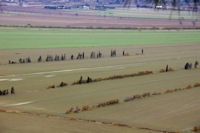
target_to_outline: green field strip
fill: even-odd
[[[93,29],[95,30],[89,29],[57,29],[23,28],[18,28],[14,29],[0,29],[0,49],[18,49],[41,48],[55,48],[74,47],[78,47],[101,46],[121,46],[152,45],[173,44],[200,43],[200,31],[187,31],[182,30],[178,31],[160,31],[144,30],[140,32],[136,30],[103,30],[97,29],[99,30]]]

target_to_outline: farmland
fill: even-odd
[[[172,14],[171,19],[179,19],[180,15],[179,17],[178,11],[162,10],[156,10],[145,8],[118,8],[114,9],[111,9],[103,11],[99,10],[92,10],[76,9],[72,9],[72,11],[75,11],[85,13],[89,13],[93,15],[108,16],[112,16],[127,17],[144,18],[158,18],[169,19],[170,14]],[[191,15],[191,13],[187,11],[182,11],[181,13],[181,17],[183,17],[183,19],[195,19],[199,17],[198,15],[194,14]]]
[[[0,39],[1,43],[0,45],[0,49],[17,49],[40,48],[56,48],[75,47],[108,46],[127,46],[150,45],[158,45],[175,44],[200,43],[200,31],[188,30],[175,31],[171,31],[155,30],[157,31],[149,30],[142,30],[140,33],[136,30],[114,30],[92,29],[62,29],[28,28],[0,28]]]
[[[49,28],[37,28],[1,27],[0,30],[0,89],[10,89],[13,85],[15,88],[15,95],[0,96],[0,132],[20,133],[31,132],[90,132],[127,133],[136,132],[140,133],[153,132],[175,132],[177,131],[186,133],[193,132],[192,129],[195,125],[199,125],[200,100],[199,96],[200,90],[199,86],[194,87],[195,83],[200,82],[200,68],[194,68],[194,61],[200,61],[200,38],[199,40],[200,32],[197,30],[181,30],[177,31],[173,30],[144,30],[140,31],[136,30],[108,29],[71,29]],[[73,85],[74,81],[78,81],[82,75],[85,81],[88,76],[94,79],[113,77],[119,75],[128,75],[148,70],[153,72],[152,74],[112,79],[82,84]],[[66,53],[66,60],[60,61],[45,62],[44,60],[47,55],[60,55]],[[66,114],[66,111],[72,107],[81,107],[87,105],[94,108],[90,110]],[[128,102],[124,102],[125,98],[135,95],[143,94],[149,92],[151,96],[134,100]],[[8,60],[18,61],[19,58],[25,58],[29,56],[33,62],[21,64],[19,63],[13,64],[8,64]],[[118,99],[120,103],[103,107],[95,107],[100,103],[108,101],[114,99]],[[71,54],[77,55],[85,51],[85,59],[75,60],[70,59]],[[96,53],[101,52],[103,56],[99,58],[90,59],[90,54],[93,50]],[[187,61],[193,63],[193,68],[190,70],[184,70],[184,66]],[[165,69],[167,64],[174,71],[160,73],[160,69]],[[110,57],[110,50],[116,50],[117,53],[116,57]],[[60,88],[59,85],[63,81],[68,85]],[[43,58],[43,62],[37,62],[39,55]],[[122,56],[122,51],[128,52],[127,56]],[[176,90],[170,93],[165,93],[169,90]],[[144,54],[141,54],[141,49],[144,49]],[[55,88],[48,87],[55,84]],[[154,92],[160,95],[152,95]]]
[[[31,27],[29,26],[38,27],[49,27],[72,28],[87,28],[120,29],[139,29],[137,28],[152,29],[156,28],[159,29],[173,29],[190,28],[194,29],[200,27],[199,17],[199,13],[190,12],[182,11],[180,17],[177,11],[173,11],[173,12],[166,10],[157,10],[140,8],[134,9],[136,8],[129,8],[127,9],[119,8],[112,10],[101,11],[101,10],[83,10],[78,9],[64,10],[47,10],[40,8],[33,7],[27,8],[10,7],[6,7],[4,12],[0,13],[0,25],[7,26],[20,26]],[[182,24],[179,23],[181,18]],[[169,19],[171,12],[171,19]],[[195,25],[193,24],[195,20]]]

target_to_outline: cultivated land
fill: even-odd
[[[4,12],[0,14],[0,25],[17,26],[28,26],[53,27],[57,27],[68,28],[72,27],[79,28],[115,28],[119,29],[126,28],[144,28],[148,29],[157,28],[164,28],[168,29],[173,28],[173,29],[190,28],[199,28],[200,26],[199,17],[199,13],[187,12],[181,12],[181,16],[179,18],[177,11],[173,11],[172,14],[171,19],[169,19],[171,12],[167,10],[163,10],[143,9],[141,8],[137,9],[133,8],[127,9],[118,8],[120,9],[102,11],[94,10],[49,10],[36,7],[26,7],[22,8],[9,6],[4,8]],[[181,17],[182,23],[181,25],[179,19]],[[196,25],[194,25],[194,20]]]
[[[72,47],[105,46],[129,46],[148,45],[175,44],[179,44],[196,43],[200,42],[200,30],[183,30],[177,31],[173,30],[169,31],[165,30],[143,30],[140,32],[137,30],[114,30],[92,29],[61,29],[29,28],[8,28],[2,27],[0,30],[0,39],[1,43],[0,45],[0,49],[16,49],[39,48],[59,48]]]
[[[168,89],[182,88],[190,84],[193,85],[197,82],[200,82],[200,69],[185,70],[183,69],[186,62],[191,62],[200,61],[200,48],[199,31],[153,31],[149,30],[140,32],[135,30],[84,30],[64,29],[10,28],[0,28],[0,41],[7,45],[0,45],[0,55],[1,59],[0,72],[0,89],[10,89],[13,85],[17,91],[15,95],[0,96],[0,108],[5,108],[11,110],[18,110],[28,113],[16,113],[0,112],[0,132],[7,132],[11,133],[20,132],[78,132],[90,132],[127,133],[136,132],[141,133],[152,132],[169,131],[192,132],[192,127],[200,124],[200,105],[199,107],[200,100],[199,95],[200,91],[200,87],[165,94],[164,92]],[[89,76],[94,79],[99,77],[103,78],[115,75],[120,75],[134,73],[145,70],[152,70],[153,74],[141,76],[110,80],[80,85],[71,85],[73,82],[78,80],[82,75],[85,80]],[[65,114],[66,110],[72,107],[87,105],[90,106],[116,98],[120,100],[119,104],[104,107],[79,113]],[[48,54],[53,55],[66,53],[67,61],[49,62],[36,63],[36,61],[40,54],[45,58]],[[125,103],[123,101],[126,97],[138,94],[142,94],[146,92],[162,92],[163,94],[136,100]],[[23,57],[31,57],[34,63],[26,64],[8,64],[8,60],[17,60]],[[71,54],[77,54],[84,51],[86,60],[69,60]],[[98,59],[89,59],[90,51],[102,52],[104,58]],[[50,85],[58,85],[62,80],[70,85],[65,87],[52,89],[46,89]],[[175,71],[164,73],[159,72],[161,68],[165,68],[167,64],[171,67],[175,69]],[[117,53],[116,57],[109,57],[110,49],[116,49]],[[129,124],[130,127],[113,126],[113,123]],[[53,44],[54,40],[60,41],[56,47],[52,48]],[[124,49],[131,56],[121,56]],[[74,40],[73,49],[69,36],[72,38],[78,37]],[[26,41],[23,43],[21,36],[26,36]],[[140,55],[142,47],[144,50],[144,55]],[[78,120],[70,120],[72,116]],[[93,43],[97,47],[91,47]],[[145,43],[140,42],[142,38]],[[164,36],[169,38],[165,40]],[[150,33],[151,37],[147,37]]]

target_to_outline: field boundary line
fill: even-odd
[[[5,107],[16,106],[25,105],[33,103],[35,101],[28,101],[24,102],[21,102],[13,104],[10,104]]]
[[[171,93],[182,91],[192,89],[199,87],[200,87],[200,82],[196,82],[194,85],[190,84],[182,88],[168,89],[162,92],[146,92],[141,94],[137,94],[130,96],[127,97],[123,99],[123,101],[118,100],[120,99],[114,99],[107,101],[101,102],[97,104],[93,105],[84,105],[81,107],[76,106],[76,110],[74,107],[69,108],[71,109],[66,110],[65,114],[81,113],[82,112],[88,111],[92,111],[92,110],[101,108],[113,105],[116,105],[126,103],[131,101],[140,100],[145,99],[143,98],[148,98],[153,96],[157,96]]]
[[[133,128],[143,130],[153,131],[163,133],[175,133],[177,132],[171,131],[161,130],[148,128],[142,127],[137,127],[125,124],[114,122],[108,122],[93,120],[87,119],[77,118],[73,116],[69,117],[70,116],[61,116],[57,114],[44,113],[38,112],[33,112],[23,111],[10,109],[4,108],[0,108],[0,112],[11,113],[20,114],[18,115],[23,114],[31,115],[34,116],[45,117],[49,118],[47,117],[58,119],[63,119],[74,120],[82,122],[87,122],[92,123],[105,125],[116,126],[127,128]]]
[[[60,29],[102,29],[121,30],[119,29],[124,30],[131,30],[129,29],[136,30],[199,30],[200,28],[199,26],[193,27],[189,26],[181,27],[174,26],[168,27],[153,26],[149,27],[129,27],[131,26],[122,28],[114,27],[92,27],[70,26],[43,26],[31,25],[31,28],[45,28],[49,29],[53,28]],[[0,27],[13,27],[18,28],[16,27],[25,28],[30,28],[30,26],[26,25],[11,25],[1,24]]]

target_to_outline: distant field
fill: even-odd
[[[175,29],[192,29],[200,27],[200,21],[195,21],[195,25],[193,20],[199,20],[200,18],[198,13],[191,12],[181,11],[181,15],[179,16],[177,11],[173,11],[172,14],[171,19],[169,19],[171,11],[167,10],[159,10],[139,8],[119,8],[111,10],[104,10],[106,11],[98,10],[86,10],[82,9],[60,10],[49,10],[47,9],[30,7],[22,8],[15,7],[15,8],[10,7],[6,7],[5,12],[0,13],[0,25],[13,26],[24,26],[31,25],[36,27],[38,26],[43,27],[47,27],[78,28],[91,28],[114,29],[134,29],[141,28],[150,29],[154,28]],[[182,24],[180,24],[180,16],[182,21]]]
[[[137,30],[119,30],[87,29],[46,29],[40,28],[42,29],[34,28],[6,28],[0,27],[0,49],[16,49],[39,48],[53,48],[76,47],[100,46],[127,46],[146,45],[150,45],[173,44],[179,44],[196,43],[200,42],[200,31],[196,30],[191,30],[169,31],[155,30],[157,31],[149,30],[142,30],[141,32]]]
[[[196,19],[198,16],[194,13],[186,11],[181,11],[181,13],[179,17],[178,11],[162,10],[157,10],[145,8],[117,8],[115,9],[109,9],[104,11],[98,10],[92,10],[76,9],[72,9],[72,11],[83,12],[89,13],[94,15],[109,16],[129,17],[142,18],[160,18],[169,19],[170,14],[172,14],[171,17],[173,19],[179,19],[181,16],[184,19]]]

